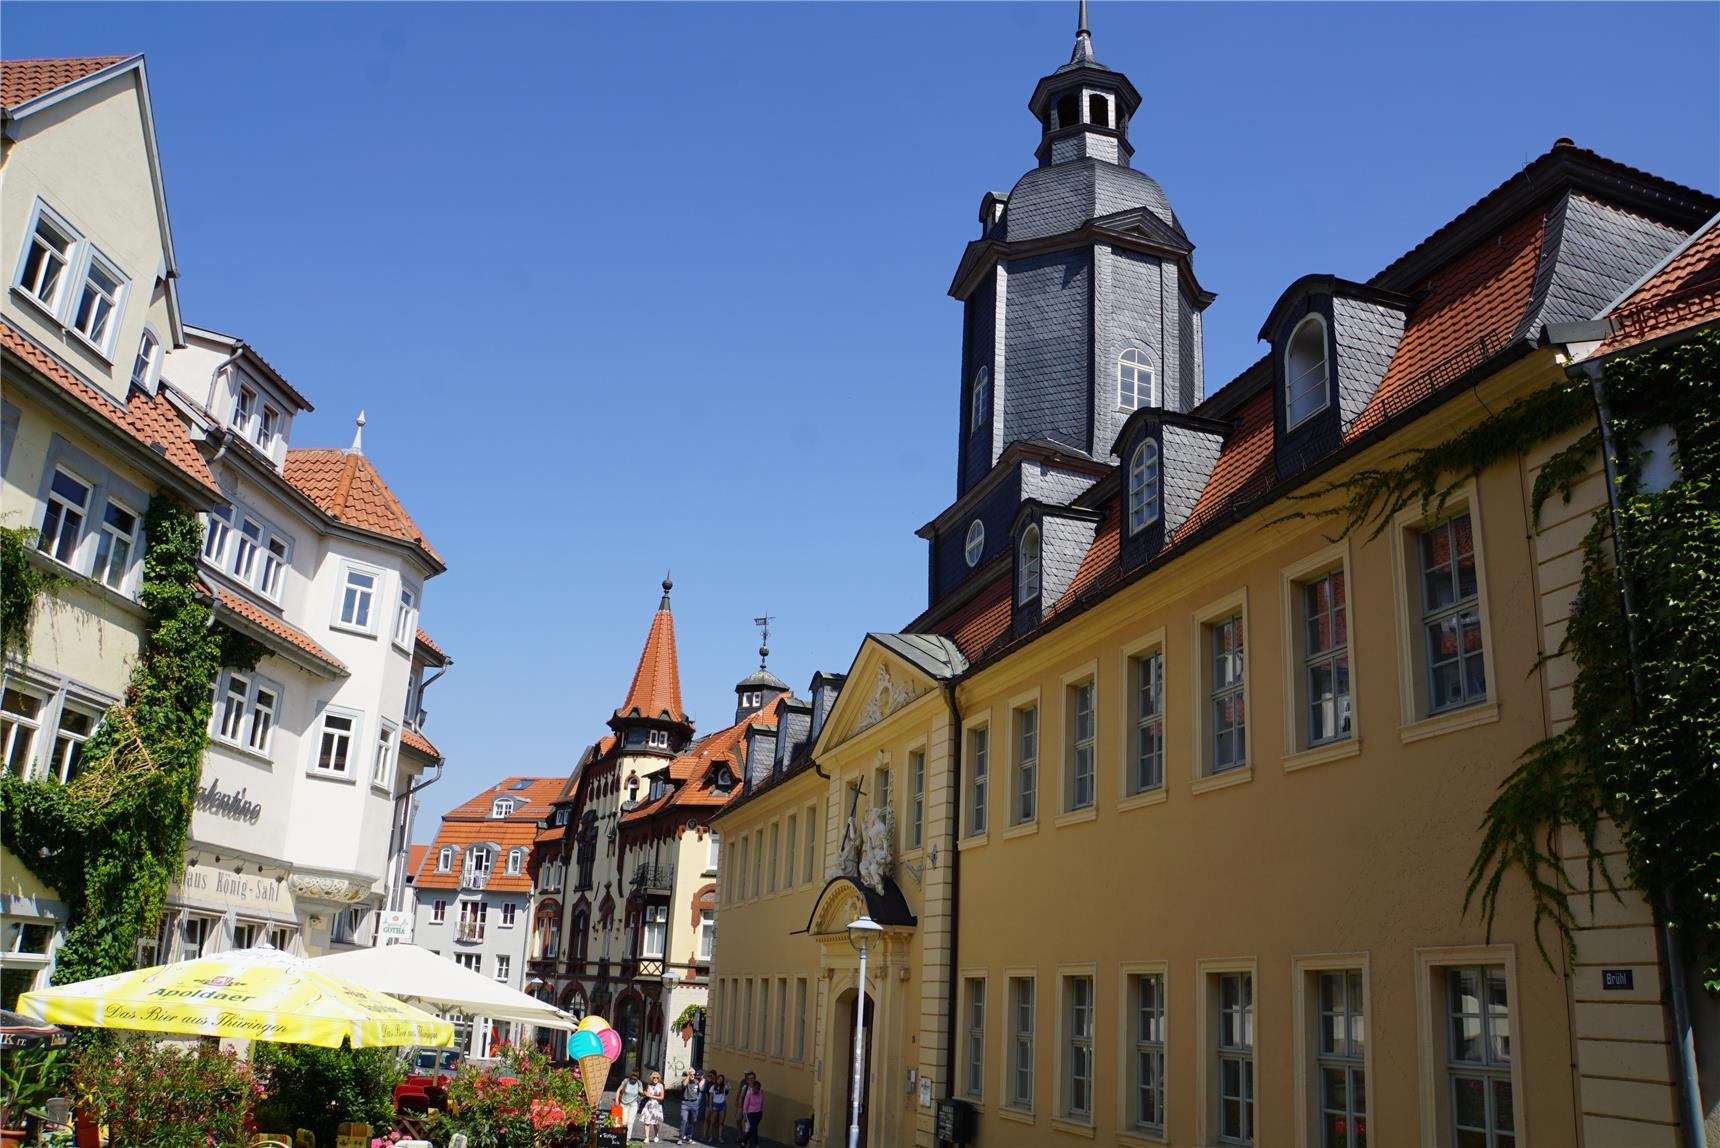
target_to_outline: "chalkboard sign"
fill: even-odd
[[[627,1148],[627,1130],[623,1128],[604,1127],[597,1130],[595,1142],[597,1148]]]

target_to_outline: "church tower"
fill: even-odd
[[[956,502],[920,532],[931,544],[930,596],[934,603],[1010,545],[1013,516],[1030,499],[1066,504],[1111,462],[1115,439],[1129,416],[1142,406],[1187,413],[1203,398],[1201,313],[1215,298],[1195,280],[1191,243],[1158,182],[1135,167],[1131,131],[1143,98],[1128,77],[1097,60],[1083,0],[1070,60],[1039,81],[1027,103],[1039,128],[1037,162],[1008,193],[988,192],[979,206],[980,237],[967,245],[949,292],[964,305]]]
[[[608,721],[624,754],[649,754],[669,759],[684,751],[693,738],[694,723],[682,706],[673,618],[670,601],[672,581],[666,576],[662,583],[662,598],[653,619],[625,700]]]

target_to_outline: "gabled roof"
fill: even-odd
[[[301,662],[308,658],[313,663],[306,667],[330,676],[347,676],[350,670],[342,661],[308,635],[230,588],[217,593],[209,581],[199,578],[199,593],[213,601],[216,619],[231,625],[236,622],[235,628],[280,649],[284,643],[288,655]]]
[[[429,851],[429,846],[420,844],[409,845],[408,858],[406,869],[407,883],[413,882]]]
[[[736,784],[726,793],[716,790],[709,780],[712,765],[725,760],[732,762],[750,728],[776,728],[781,710],[791,699],[786,695],[776,698],[758,711],[735,724],[698,740],[683,754],[670,762],[665,774],[675,785],[656,801],[640,805],[622,815],[622,823],[634,823],[673,809],[686,808],[716,808],[725,805],[742,791],[739,782],[743,770],[738,766],[734,767]]]
[[[638,717],[667,720],[683,724],[691,724],[682,706],[673,618],[669,601],[670,583],[665,579],[663,597],[652,622],[625,700],[615,712],[615,718]]]
[[[1720,319],[1720,216],[1715,217],[1658,265],[1604,313],[1611,321],[1612,332],[1593,354],[1605,355]]]
[[[509,777],[505,778],[444,815],[440,829],[414,885],[416,889],[451,890],[459,888],[464,852],[474,844],[494,844],[500,851],[494,856],[485,891],[529,893],[533,884],[526,865],[522,864],[520,873],[510,876],[505,871],[509,851],[517,847],[529,852],[536,838],[538,821],[549,814],[552,803],[565,785],[565,778]],[[436,871],[436,860],[443,846],[456,848],[456,861],[448,871]],[[514,798],[514,811],[503,819],[489,816],[496,798]]]
[[[333,519],[344,525],[415,546],[439,572],[446,564],[427,540],[377,470],[361,452],[336,448],[296,448],[288,450],[283,474],[287,481]]]
[[[123,408],[18,328],[0,318],[0,345],[89,411],[99,416],[138,445],[160,458],[215,501],[223,497],[207,465],[193,443],[183,422],[165,397],[147,395],[134,389]]]
[[[53,59],[33,59],[0,61],[0,107],[10,110],[61,87],[74,83],[130,58],[123,56],[102,56]]]

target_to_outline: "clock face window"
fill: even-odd
[[[976,518],[970,525],[967,531],[964,550],[966,563],[970,568],[978,564],[983,552],[985,539],[985,532],[983,523]]]

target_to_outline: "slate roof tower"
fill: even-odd
[[[1038,81],[1027,104],[1040,128],[1037,162],[1008,193],[987,193],[979,206],[980,237],[967,245],[949,292],[964,304],[956,502],[920,532],[931,544],[930,597],[934,604],[965,582],[971,572],[1008,549],[1017,510],[1033,500],[1065,505],[1100,474],[1127,417],[1142,406],[1187,413],[1204,396],[1201,313],[1215,299],[1194,277],[1191,244],[1159,183],[1135,167],[1131,128],[1143,98],[1127,76],[1098,61],[1083,4],[1070,60]]]

